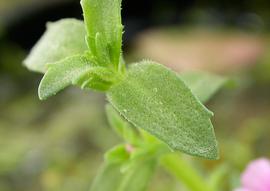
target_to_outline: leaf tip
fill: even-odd
[[[45,93],[42,87],[42,84],[40,84],[38,90],[38,96],[41,101],[45,101],[49,96]]]
[[[217,141],[214,146],[206,153],[201,157],[203,157],[210,160],[216,160],[220,159],[219,151]]]
[[[56,92],[51,91],[46,82],[46,76],[47,78],[46,74],[45,74],[39,85],[38,90],[38,96],[41,101],[45,101],[46,100],[50,97],[56,94]]]

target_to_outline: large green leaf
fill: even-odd
[[[70,57],[55,63],[48,65],[48,69],[40,83],[39,88],[39,99],[44,100],[53,95],[54,95],[61,90],[70,85],[80,77],[87,70],[92,67],[86,57],[79,55],[75,55],[77,56]]]
[[[203,72],[195,71],[191,72],[186,72],[181,74],[180,77],[187,85],[198,98],[200,101],[204,103],[208,101],[222,86],[226,82],[226,78],[216,75]]]
[[[137,127],[142,128],[166,143],[173,149],[182,151],[186,153],[211,159],[218,159],[218,153],[217,144],[210,119],[213,114],[203,106],[181,79],[175,73],[161,65],[148,61],[141,62],[143,63],[134,64],[130,67],[126,76],[122,81],[112,86],[107,95],[110,102],[127,120]]]
[[[80,54],[87,50],[87,46],[85,40],[86,31],[83,22],[75,19],[63,19],[53,23],[48,23],[46,32],[43,36],[33,48],[28,56],[24,62],[27,68],[31,70],[43,73],[47,70],[46,65],[48,63],[53,63],[61,60],[67,57],[70,57],[75,55]]]
[[[84,19],[86,24],[87,32],[87,39],[88,45],[91,51],[101,65],[111,65],[114,69],[118,69],[118,67],[120,60],[122,41],[122,37],[123,27],[121,23],[121,0],[81,0],[81,4],[83,9],[84,15]]]

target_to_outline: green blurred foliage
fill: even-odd
[[[1,68],[0,73],[4,73],[3,72],[12,74],[14,77],[18,77],[26,74],[24,69],[19,64],[25,56],[25,51],[23,50],[17,45],[13,43],[5,43],[7,42],[0,44],[0,60]]]
[[[1,149],[0,158],[0,190],[78,190],[87,190],[93,177],[97,171],[97,167],[102,160],[102,152],[115,144],[117,139],[113,137],[104,120],[104,113],[100,106],[103,104],[103,98],[98,95],[81,94],[75,91],[75,93],[71,90],[70,95],[61,97],[66,101],[56,100],[53,102],[41,103],[34,94],[25,95],[18,99],[2,105],[1,110],[0,119],[0,128],[1,134],[0,145]]]

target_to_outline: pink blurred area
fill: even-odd
[[[150,58],[166,65],[178,71],[191,70],[205,70],[222,73],[240,70],[256,64],[259,59],[265,54],[266,46],[266,41],[262,36],[254,35],[241,32],[231,32],[204,30],[178,31],[177,33],[160,30],[148,30],[138,36],[135,41],[135,45],[136,55],[139,55]]]
[[[241,180],[242,188],[237,189],[234,191],[270,191],[270,162],[268,159],[264,158],[260,158],[250,163],[245,170],[242,175]]]

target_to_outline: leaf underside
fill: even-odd
[[[45,73],[47,69],[46,64],[56,62],[61,60],[75,55],[80,54],[87,50],[87,46],[85,40],[86,30],[83,21],[78,20],[74,19],[63,19],[56,22],[50,23],[47,24],[47,29],[45,33],[42,37],[33,48],[28,57],[24,61],[25,66],[30,70],[42,73]]]
[[[182,151],[189,154],[210,159],[214,159],[218,158],[217,144],[210,119],[213,114],[203,106],[181,79],[175,73],[161,65],[149,61],[145,61],[141,63],[133,64],[129,69],[126,77],[119,83],[111,87],[107,95],[110,102],[126,119],[138,128],[142,128],[166,143],[173,149]]]

